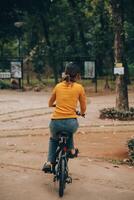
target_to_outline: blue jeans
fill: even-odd
[[[65,131],[68,132],[68,136],[69,136],[67,143],[68,149],[72,149],[74,148],[73,133],[75,133],[79,126],[77,119],[70,118],[68,119],[52,119],[50,122],[49,126],[50,130],[50,134],[49,147],[48,157],[47,161],[52,163],[55,162],[55,157],[56,151],[58,144],[58,135],[57,133],[61,131]]]

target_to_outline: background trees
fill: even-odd
[[[114,32],[112,12],[109,0],[102,0],[98,1],[94,0],[42,0],[38,1],[34,0],[19,0],[21,1],[13,0],[6,0],[0,3],[0,53],[1,57],[13,57],[17,56],[17,30],[14,25],[14,22],[23,20],[24,24],[21,30],[22,35],[21,48],[21,54],[25,60],[27,57],[32,63],[32,67],[40,79],[42,74],[46,71],[47,67],[50,67],[52,71],[56,82],[58,81],[58,76],[63,67],[63,61],[67,58],[72,57],[76,60],[82,57],[87,57],[96,60],[97,70],[98,75],[113,75],[114,57],[113,46],[114,42]],[[133,48],[134,16],[133,12],[134,4],[132,0],[121,0],[120,2],[124,4],[124,7],[122,11],[124,16],[124,25],[123,29],[124,33],[125,65],[129,65],[131,72],[133,68]],[[127,75],[129,75],[128,70],[126,70]]]

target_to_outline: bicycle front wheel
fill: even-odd
[[[65,159],[62,158],[60,163],[60,167],[59,180],[59,195],[61,198],[64,194],[64,192],[66,181],[66,173],[65,175],[66,166]]]

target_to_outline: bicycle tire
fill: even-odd
[[[61,158],[60,166],[59,181],[59,195],[61,198],[64,194],[64,192],[66,181],[66,176],[65,172],[66,168],[65,163],[65,159]]]

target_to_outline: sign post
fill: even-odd
[[[23,77],[22,72],[22,62],[20,61],[12,61],[11,64],[11,78],[16,79],[20,80],[19,81],[19,87],[22,88],[21,81],[22,77],[23,79],[22,75]]]
[[[95,78],[95,62],[93,61],[85,61],[84,64],[84,78]]]
[[[114,74],[117,75],[124,75],[124,68],[122,63],[116,63],[114,69]]]
[[[84,78],[93,79],[95,80],[95,92],[97,92],[97,79],[95,65],[95,61],[85,61],[84,64]]]

